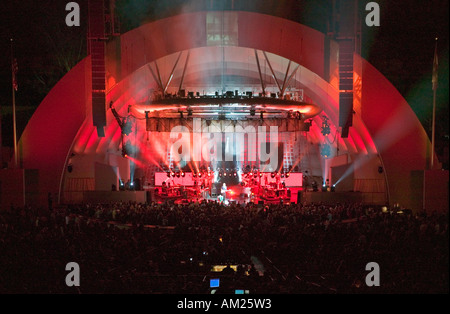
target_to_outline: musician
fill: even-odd
[[[223,196],[223,200],[226,200],[226,196],[227,188],[226,183],[224,182],[221,188],[221,195]]]

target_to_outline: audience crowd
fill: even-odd
[[[284,204],[258,205],[253,203],[224,205],[213,202],[183,204],[163,203],[146,204],[117,202],[109,204],[85,204],[61,206],[49,210],[30,206],[23,208],[9,208],[0,212],[0,293],[211,293],[209,278],[221,278],[221,284],[215,293],[233,293],[235,289],[247,290],[251,293],[284,294],[313,293],[448,293],[448,254],[449,250],[448,213],[400,213],[360,204]],[[68,262],[76,262],[80,267],[80,287],[68,287],[65,282]],[[376,262],[380,269],[380,286],[366,286],[366,264]],[[215,265],[227,266],[221,271],[212,271]]]

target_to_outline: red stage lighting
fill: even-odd
[[[183,171],[181,174],[181,177],[185,177],[185,173]]]
[[[286,173],[286,178],[287,178],[291,175],[289,173]]]

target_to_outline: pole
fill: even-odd
[[[0,106],[0,167],[3,168],[3,151],[2,134],[2,120],[1,103]]]
[[[434,89],[433,92],[433,104],[432,123],[432,132],[431,151],[431,163],[430,170],[432,170],[434,165],[434,159],[435,141],[435,117],[436,99],[436,89]]]
[[[436,36],[435,41],[435,48],[433,64],[432,82],[433,94],[433,102],[432,123],[432,129],[431,150],[431,154],[430,169],[432,170],[434,165],[434,161],[435,141],[435,122],[436,100],[437,83],[438,79],[438,67],[437,46],[437,42],[438,38]]]
[[[14,80],[15,80],[14,65],[13,44],[13,40],[12,38],[10,39],[11,43],[11,56],[12,76],[12,90],[13,120],[13,131],[14,151],[14,168],[17,168],[18,164],[18,160],[17,141],[16,120],[15,91]]]

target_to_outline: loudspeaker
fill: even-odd
[[[103,128],[106,124],[105,93],[103,92],[92,92],[92,109],[93,125],[97,127],[98,136],[100,137],[104,137],[104,133]]]
[[[353,103],[353,93],[351,92],[341,92],[339,95],[339,126],[343,127],[347,127],[352,125]]]
[[[98,137],[105,137],[105,133],[104,128],[103,126],[97,126],[97,131]]]
[[[341,138],[348,138],[349,131],[349,127],[347,126],[348,127],[343,127],[341,133]]]

